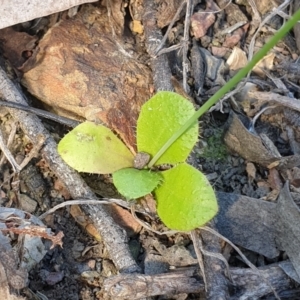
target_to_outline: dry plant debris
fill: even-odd
[[[259,273],[247,268],[230,245],[205,232],[196,238],[203,243],[206,288],[198,268],[190,236],[182,233],[157,235],[167,230],[151,212],[155,211],[152,198],[142,200],[151,208],[146,212],[136,204],[136,214],[148,226],[144,228],[129,212],[130,207],[120,208],[121,200],[115,204],[70,206],[48,214],[42,222],[33,216],[41,215],[50,208],[72,199],[87,199],[97,201],[94,191],[103,198],[120,196],[113,190],[110,177],[84,175],[87,185],[80,176],[65,165],[56,152],[56,142],[68,129],[47,121],[41,122],[34,116],[12,108],[0,108],[1,132],[3,136],[0,181],[0,219],[1,277],[0,294],[6,299],[19,299],[41,295],[50,299],[137,299],[162,295],[167,299],[214,299],[259,299],[275,292],[286,299],[299,299],[300,234],[299,230],[300,180],[299,79],[300,67],[298,61],[300,39],[299,24],[256,67],[239,90],[234,91],[202,118],[200,142],[205,148],[196,147],[190,159],[191,163],[205,172],[217,191],[220,211],[210,226],[241,248],[250,262],[260,269]],[[247,62],[253,55],[300,5],[299,1],[236,0],[182,1],[147,0],[111,1],[107,0],[78,6],[71,11],[59,12],[87,1],[74,1],[67,7],[49,9],[47,2],[43,2],[43,10],[38,6],[31,8],[35,1],[29,1],[26,8],[20,9],[16,1],[4,1],[11,9],[31,12],[15,19],[7,14],[0,24],[0,40],[1,66],[0,93],[2,99],[25,104],[25,93],[34,105],[80,121],[86,119],[105,124],[117,133],[131,150],[135,152],[135,124],[141,105],[157,90],[175,90],[190,99],[197,106],[201,105]],[[223,261],[219,257],[224,255],[230,266],[229,275]],[[63,247],[52,248],[48,240]],[[82,227],[77,227],[70,215]]]
[[[151,95],[151,79],[149,69],[136,60],[134,51],[124,43],[123,37],[116,34],[113,38],[110,24],[116,20],[108,18],[107,10],[101,7],[97,8],[86,5],[74,18],[59,22],[59,26],[52,27],[39,43],[39,51],[36,57],[29,58],[35,61],[31,63],[32,69],[24,74],[23,83],[31,93],[58,111],[64,111],[66,116],[72,117],[76,116],[89,120],[103,123],[116,131],[131,149],[135,148],[134,128],[138,114],[139,108]]]

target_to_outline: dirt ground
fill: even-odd
[[[21,108],[9,108],[0,103],[1,152],[0,163],[0,221],[2,233],[0,237],[0,294],[11,299],[222,299],[300,299],[300,246],[299,213],[300,195],[299,66],[300,36],[298,24],[255,68],[241,86],[214,106],[200,120],[200,138],[187,161],[207,176],[216,193],[219,205],[219,214],[207,225],[233,243],[204,230],[195,231],[197,246],[189,233],[157,234],[167,230],[155,214],[148,213],[154,199],[146,197],[136,207],[136,215],[149,227],[144,227],[132,215],[125,201],[115,204],[66,206],[39,219],[41,215],[56,205],[75,199],[123,199],[114,188],[110,175],[79,174],[69,169],[56,154],[56,144],[74,125],[54,116],[61,116],[80,122],[87,120],[106,125],[120,137],[131,151],[136,152],[135,133],[136,121],[141,107],[157,90],[173,90],[189,99],[197,109],[230,80],[300,6],[300,1],[227,1],[220,0],[198,1],[156,1],[118,0],[79,5],[76,15],[69,16],[66,11],[0,30],[0,64],[4,73],[0,76],[1,100],[25,104],[52,114],[52,120],[47,116],[36,118],[37,111],[28,114]],[[206,282],[206,291],[195,248],[202,249]],[[157,47],[166,33],[167,39],[157,52]]]

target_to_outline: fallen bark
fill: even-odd
[[[183,270],[177,270],[166,274],[146,275],[137,274],[127,275],[120,275],[109,278],[105,280],[103,289],[105,298],[110,297],[115,300],[136,299],[158,295],[189,293],[199,293],[204,292],[204,285],[202,280],[199,276],[199,269],[195,267],[190,267]],[[270,282],[279,295],[293,289],[293,282],[277,264],[263,268],[259,268],[261,276],[254,271],[250,269],[231,268],[230,273],[233,280],[233,287],[231,295],[228,299],[236,300],[247,299],[258,299],[273,292],[270,287],[265,281],[261,280],[262,275]],[[227,299],[225,298],[214,298],[217,299]]]
[[[155,56],[155,49],[159,46],[162,39],[162,35],[157,25],[156,16],[155,2],[150,0],[144,0],[144,9],[143,22],[145,31],[146,45],[147,51],[150,56],[151,60],[151,67],[153,75],[153,79],[156,91],[173,91],[173,86],[171,82],[171,72],[170,68],[166,54]]]
[[[225,277],[226,271],[226,267],[224,263],[219,259],[215,257],[204,254],[203,258],[205,269],[204,269],[206,277],[207,283],[207,287],[206,298],[207,300],[216,299],[229,299],[229,295],[228,282],[227,278]],[[221,240],[216,236],[209,232],[201,231],[201,236],[203,240],[205,251],[221,255]],[[210,222],[210,227],[213,226],[214,228],[214,221]]]
[[[79,198],[96,199],[95,195],[82,179],[78,173],[65,164],[57,152],[57,146],[54,140],[44,127],[40,120],[35,116],[19,110],[12,109],[8,109],[13,118],[19,122],[22,129],[32,142],[33,144],[37,143],[39,135],[44,136],[46,141],[41,151],[44,158],[47,162],[52,170],[65,185],[68,189],[73,199]],[[119,271],[128,273],[138,271],[139,268],[130,253],[127,243],[127,238],[125,230],[116,225],[112,218],[109,214],[105,206],[82,205],[81,208],[91,220],[103,239],[111,258]],[[4,71],[0,68],[0,96],[9,101],[19,103],[25,105],[27,104],[20,92],[8,78]]]
[[[57,114],[81,121],[85,120],[104,125],[117,134],[132,152],[136,153],[136,140],[135,133],[136,123],[141,106],[151,97],[153,88],[150,69],[138,61],[134,48],[130,49],[126,45],[122,34],[125,29],[117,29],[120,23],[124,24],[123,16],[114,20],[114,10],[110,5],[106,7],[100,4],[98,6],[84,5],[75,17],[63,19],[55,25],[51,27],[39,42],[35,57],[31,57],[26,61],[27,67],[22,79],[22,84],[27,88],[29,92],[41,101],[51,107]],[[114,6],[120,4],[122,0],[106,2]],[[15,39],[11,36],[5,40]],[[106,10],[110,8],[112,15]]]

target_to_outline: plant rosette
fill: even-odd
[[[137,199],[153,192],[157,202],[157,212],[163,223],[170,229],[182,231],[189,231],[204,225],[212,219],[218,212],[217,200],[213,189],[204,174],[185,162],[198,140],[199,127],[196,119],[183,134],[175,138],[174,142],[168,144],[169,141],[195,113],[193,105],[186,99],[176,93],[163,91],[156,94],[142,106],[137,123],[137,147],[138,153],[135,157],[121,140],[109,129],[102,125],[97,125],[91,122],[85,122],[79,125],[67,134],[60,142],[57,150],[65,162],[78,171],[102,174],[112,174],[113,182],[118,191],[129,200]],[[172,167],[168,170],[160,171],[158,167],[165,164]],[[142,157],[146,157],[146,162],[140,164]]]

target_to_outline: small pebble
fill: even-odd
[[[37,203],[36,201],[32,199],[28,196],[24,194],[20,194],[19,196],[19,200],[22,211],[23,210],[29,213],[33,213],[36,209],[37,205]]]

